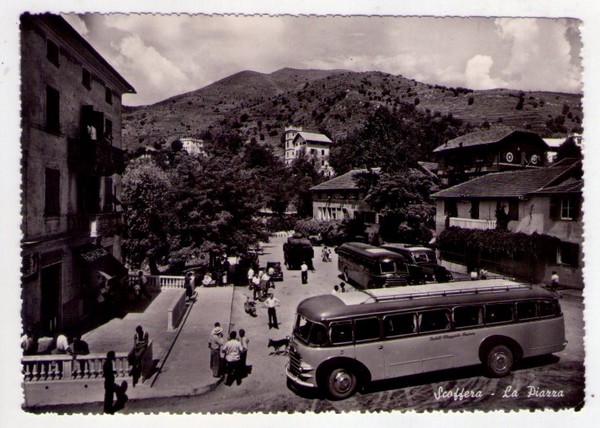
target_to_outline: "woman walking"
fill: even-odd
[[[221,327],[219,322],[216,322],[210,336],[208,344],[210,351],[211,349],[210,360],[210,367],[212,370],[214,377],[221,377],[222,373],[221,360],[221,348],[224,343],[223,334],[223,330]]]
[[[134,347],[130,352],[128,356],[128,361],[131,367],[130,373],[133,379],[132,383],[133,387],[135,387],[141,375],[142,367],[142,358],[148,347],[149,343],[149,336],[147,332],[145,332],[141,326],[136,326],[136,332],[134,336]]]

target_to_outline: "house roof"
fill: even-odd
[[[541,137],[536,133],[512,127],[501,126],[488,130],[475,132],[463,135],[448,141],[432,151],[435,153],[460,148],[477,146],[497,143],[509,137],[514,134],[528,135],[531,138],[538,140],[543,144],[547,145]]]
[[[422,170],[433,177],[437,179],[438,177],[436,173],[438,172],[439,168],[439,164],[435,162],[418,161],[418,165],[420,166]]]
[[[577,193],[581,193],[583,188],[583,180],[572,177],[557,185],[545,187],[542,189],[531,193],[533,194],[547,195],[566,194]]]
[[[321,143],[332,144],[333,142],[326,136],[324,134],[308,132],[303,131],[299,131],[297,135],[294,138],[294,142],[297,138],[301,137],[306,141]]]
[[[364,169],[356,169],[348,172],[342,175],[336,177],[332,179],[312,187],[310,190],[348,190],[359,189],[354,178],[354,174],[367,172],[370,170]],[[372,168],[370,171],[377,173],[380,171],[380,168]]]
[[[557,165],[549,168],[530,169],[493,173],[488,174],[440,191],[431,196],[435,198],[488,198],[511,197],[521,197],[530,193],[536,192],[553,184],[561,176],[574,167],[572,166],[561,166]]]

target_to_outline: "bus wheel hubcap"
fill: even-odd
[[[508,360],[507,356],[503,353],[496,353],[493,358],[493,365],[496,370],[500,370],[501,371],[506,369],[508,365]]]
[[[345,371],[341,371],[336,374],[334,380],[334,386],[337,391],[344,392],[351,388],[352,383],[352,379],[350,375],[346,372]]]

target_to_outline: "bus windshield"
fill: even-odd
[[[435,254],[433,251],[427,250],[429,251],[419,251],[412,253],[415,263],[419,264],[422,263],[436,263],[436,259]]]
[[[395,263],[391,261],[382,261],[380,264],[381,274],[395,273],[396,271]]]
[[[320,346],[327,344],[328,335],[325,326],[311,321],[301,315],[298,315],[293,333],[295,337],[307,345]]]

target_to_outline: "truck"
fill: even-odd
[[[301,236],[295,235],[288,238],[287,242],[283,244],[284,262],[288,269],[299,269],[301,265],[304,261],[312,271],[313,265],[314,250],[309,240]]]

